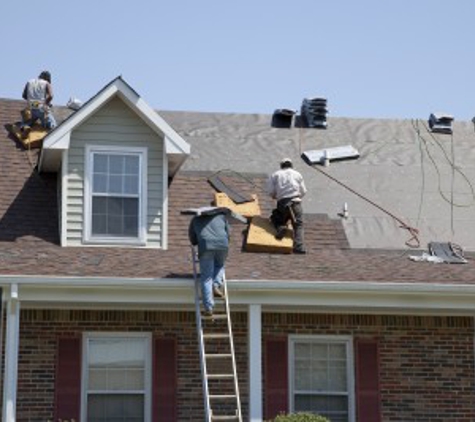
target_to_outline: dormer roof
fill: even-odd
[[[157,112],[153,110],[123,78],[119,76],[110,82],[78,110],[72,114],[50,133],[44,139],[38,166],[40,172],[53,172],[57,171],[61,162],[63,151],[69,149],[71,132],[85,121],[99,109],[115,97],[119,97],[129,107],[155,132],[164,138],[165,151],[168,158],[169,177],[173,177],[190,153],[190,146]]]

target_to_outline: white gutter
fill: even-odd
[[[228,289],[230,293],[230,303],[238,309],[243,306],[259,305],[264,312],[299,312],[413,314],[475,315],[475,285],[432,283],[359,282],[339,281],[321,281],[229,280]],[[160,279],[156,278],[63,277],[29,276],[11,276],[1,275],[0,286],[8,287],[14,284],[18,285],[19,299],[28,307],[84,307],[93,306],[97,308],[116,307],[170,308],[181,308],[193,305],[193,278]]]
[[[324,281],[306,280],[302,281],[282,280],[262,280],[228,279],[230,289],[234,291],[295,291],[309,292],[307,291],[350,292],[408,293],[421,293],[442,294],[451,293],[460,295],[469,294],[475,294],[475,283],[472,285],[461,282],[445,283],[422,283],[418,282],[408,283],[384,282]],[[68,276],[62,277],[33,275],[35,276],[15,275],[0,275],[0,286],[8,286],[12,284],[35,285],[85,286],[94,286],[98,287],[113,286],[152,287],[162,289],[179,288],[189,288],[194,279],[190,278],[143,278],[111,277],[82,277]]]

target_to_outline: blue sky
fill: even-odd
[[[179,110],[251,113],[272,113],[275,108],[299,109],[303,97],[322,96],[327,98],[331,117],[428,118],[431,112],[441,111],[454,115],[456,120],[470,120],[475,114],[474,86],[475,82],[475,1],[407,0],[390,1],[374,0],[245,0],[237,1],[215,0],[138,0],[134,1],[86,0],[75,2],[52,0],[31,3],[32,9],[28,12],[28,2],[3,0],[0,5],[0,54],[2,58],[0,93],[1,98],[20,98],[24,82],[46,68],[52,71],[56,105],[64,105],[71,95],[85,101],[119,74],[153,107],[162,110]]]

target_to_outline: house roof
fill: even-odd
[[[245,175],[254,185],[243,183],[242,188],[258,193],[265,214],[269,213],[273,204],[262,193],[267,173],[274,170],[281,156],[290,156],[304,174],[309,188],[309,196],[304,202],[307,255],[283,255],[260,253],[247,253],[242,250],[244,224],[232,223],[232,238],[227,267],[227,279],[261,282],[280,280],[308,282],[364,282],[409,284],[414,283],[475,285],[475,270],[472,259],[465,265],[434,264],[410,261],[407,255],[418,252],[404,248],[404,241],[399,248],[354,248],[345,223],[336,214],[342,201],[352,202],[342,196],[328,205],[322,198],[329,183],[299,161],[300,139],[305,148],[321,145],[319,138],[326,139],[325,143],[347,143],[352,125],[371,147],[394,148],[373,137],[371,127],[378,134],[384,129],[375,129],[379,123],[399,134],[397,145],[406,139],[403,135],[410,132],[408,122],[331,119],[328,131],[269,128],[270,116],[214,114],[178,112],[161,112],[161,114],[191,146],[191,156],[171,183],[169,195],[169,250],[115,248],[59,247],[56,176],[36,171],[37,152],[26,151],[3,130],[0,134],[0,275],[5,276],[99,277],[152,278],[159,281],[190,277],[192,272],[187,229],[190,216],[180,215],[182,209],[209,205],[214,193],[206,178],[219,169],[230,168]],[[360,181],[353,180],[358,164],[371,192],[372,183],[385,183],[369,179],[368,167],[375,166],[381,156],[374,154],[353,162],[331,165],[330,169],[338,175],[348,169],[347,181],[363,185]],[[0,99],[0,121],[3,126],[19,119],[23,101]],[[415,163],[417,158],[393,154],[391,160],[404,164],[404,158]],[[69,111],[58,107],[56,114],[64,117]],[[390,162],[384,162],[376,174],[381,175]],[[461,129],[469,131],[468,124],[459,123]],[[401,201],[402,193],[396,191],[396,197]]]
[[[120,98],[153,130],[164,138],[165,149],[169,162],[169,170],[171,177],[176,173],[189,154],[190,148],[188,144],[165,120],[146,104],[136,91],[132,89],[122,77],[117,77],[108,84],[80,108],[77,112],[73,113],[45,137],[38,165],[39,171],[57,171],[61,160],[61,151],[69,149],[71,131],[82,123],[100,108],[116,96]]]

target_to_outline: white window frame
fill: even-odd
[[[288,381],[289,399],[289,409],[293,412],[295,408],[295,355],[294,351],[296,343],[303,342],[309,342],[325,344],[334,343],[344,343],[346,347],[347,377],[348,403],[348,422],[355,422],[355,376],[354,359],[353,340],[352,336],[330,335],[290,335],[288,343],[288,359],[289,377]]]
[[[84,214],[83,243],[88,244],[117,245],[131,245],[142,246],[146,245],[147,221],[147,148],[143,147],[103,146],[93,145],[86,145],[85,152],[84,196]],[[140,174],[139,191],[138,235],[136,238],[99,236],[92,234],[92,185],[93,153],[120,154],[127,154],[139,156],[139,170]]]
[[[118,332],[84,332],[82,342],[82,360],[81,393],[81,422],[87,422],[87,401],[88,379],[89,368],[88,365],[88,351],[89,339],[96,338],[102,339],[113,338],[121,338],[125,339],[136,338],[144,338],[147,352],[145,362],[145,366],[144,371],[145,377],[144,420],[146,422],[151,422],[152,387],[152,355],[153,351],[152,344],[152,333]]]

